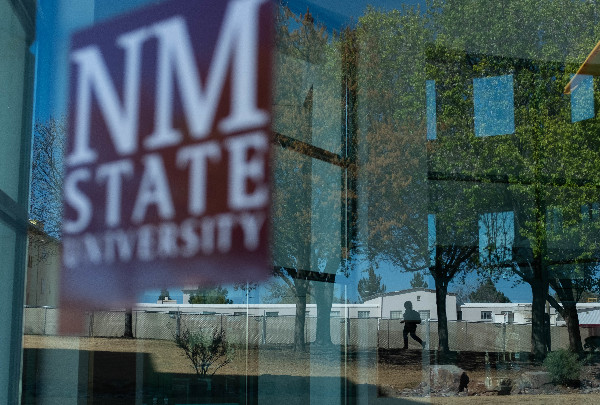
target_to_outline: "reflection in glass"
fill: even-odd
[[[473,79],[474,111],[475,134],[480,137],[496,135],[511,134],[515,132],[514,111],[513,75],[506,75],[501,76]]]
[[[577,122],[593,118],[595,113],[594,104],[594,89],[593,76],[587,75],[581,75],[578,86],[571,92],[571,122]]]
[[[432,140],[436,139],[437,135],[437,128],[436,99],[435,80],[426,80],[426,100],[427,129],[427,139]]]
[[[514,238],[514,212],[497,212],[495,213],[487,213],[480,216],[479,223],[479,248],[480,262],[484,265],[507,263],[512,259],[512,253]]]
[[[274,99],[273,226],[273,279],[256,286],[225,286],[233,303],[218,307],[161,307],[133,312],[134,339],[110,339],[101,350],[88,347],[106,335],[123,336],[125,311],[95,311],[88,314],[89,336],[72,341],[27,335],[26,344],[71,345],[68,352],[50,352],[27,364],[25,394],[46,399],[59,384],[67,395],[116,396],[116,387],[135,382],[135,399],[143,404],[184,398],[189,403],[370,403],[378,396],[397,397],[455,392],[459,388],[435,379],[436,366],[474,367],[468,389],[498,380],[520,378],[519,367],[540,369],[532,358],[563,347],[579,350],[591,331],[580,327],[581,299],[597,299],[600,222],[598,187],[600,183],[598,129],[594,114],[593,79],[585,79],[569,99],[561,93],[574,61],[582,61],[597,11],[591,2],[550,1],[543,7],[524,1],[505,6],[502,2],[455,1],[405,2],[395,10],[381,1],[366,9],[366,2],[289,1],[291,10],[278,9]],[[211,382],[197,378],[172,345],[178,322],[197,328],[224,328],[236,350],[233,362],[219,370]],[[124,10],[150,1],[87,2],[86,21],[76,22],[75,11],[85,6],[67,6],[66,0],[42,1],[73,16],[72,24],[56,23],[60,41],[45,34],[46,54],[63,55],[39,68],[54,71],[38,76],[47,88],[66,87],[65,39],[72,26],[123,14]],[[402,353],[406,299],[411,299],[422,320],[416,332],[426,348],[413,339]],[[364,301],[358,285],[372,271],[388,289]],[[487,285],[520,303],[499,302],[495,297],[460,304]],[[50,97],[46,88],[39,100],[59,111],[64,103],[64,89]],[[31,321],[53,319],[58,309],[27,308]],[[105,392],[99,382],[114,375],[119,356],[126,368]],[[51,376],[52,370],[65,363],[79,365],[74,372]],[[412,287],[413,274],[425,274],[427,284]],[[339,29],[347,17],[348,29]]]

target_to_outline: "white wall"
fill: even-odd
[[[27,279],[26,290],[26,305],[39,307],[40,306],[58,306],[58,289],[60,274],[60,246],[57,240],[42,233],[34,230],[29,230],[29,237]]]
[[[407,300],[413,303],[413,309],[417,311],[428,311],[432,320],[437,319],[437,309],[435,295],[435,290],[427,289],[411,289],[395,292],[390,292],[366,301],[362,304],[333,304],[332,311],[339,311],[339,316],[347,316],[351,318],[358,318],[360,311],[369,311],[369,318],[391,318],[391,311],[405,311],[404,304]],[[295,304],[252,304],[248,307],[244,304],[198,305],[187,304],[183,305],[163,304],[158,306],[154,304],[139,304],[140,309],[164,312],[164,310],[191,312],[214,312],[220,314],[231,314],[248,311],[250,316],[261,316],[268,312],[278,312],[278,316],[290,316],[295,315]],[[446,306],[447,320],[452,321],[457,320],[456,294],[447,294],[446,299]],[[307,304],[307,316],[317,316],[315,304]],[[183,301],[186,302],[186,294]],[[148,305],[154,309],[148,309]]]
[[[514,324],[524,324],[531,323],[532,314],[530,303],[468,303],[461,306],[462,316],[462,321],[477,322],[494,322],[496,318],[500,322],[502,311],[511,311],[514,315]],[[482,321],[481,316],[482,311],[487,311],[491,312],[491,319]]]
[[[402,315],[405,311],[404,304],[407,301],[411,301],[415,311],[430,311],[430,319],[437,319],[437,308],[435,294],[435,290],[419,288],[387,293],[375,298],[366,301],[365,304],[378,304],[381,308],[381,318],[391,318],[391,311],[402,311]],[[457,319],[456,295],[449,293],[446,297],[446,312],[448,320],[452,321]]]
[[[295,304],[252,304],[248,305],[244,304],[187,304],[183,305],[173,304],[137,304],[135,310],[141,310],[155,312],[167,313],[172,311],[176,312],[195,313],[213,312],[217,314],[233,315],[237,312],[241,315],[246,313],[250,316],[262,316],[267,314],[267,312],[277,312],[277,316],[295,316],[296,310]],[[379,306],[371,304],[333,304],[331,311],[332,313],[339,312],[340,317],[358,318],[359,311],[369,311],[369,317],[374,318],[379,317]],[[316,304],[307,304],[306,312],[308,317],[317,317],[317,308]]]

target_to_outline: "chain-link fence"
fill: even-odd
[[[453,351],[500,352],[530,352],[532,327],[530,324],[516,324],[481,322],[451,321],[447,323],[448,333],[449,349]],[[378,347],[387,349],[400,348],[404,346],[403,335],[404,326],[399,319],[381,319],[379,323],[378,340]],[[417,330],[417,334],[424,340],[428,339],[430,349],[437,349],[439,340],[437,321],[423,321]],[[550,326],[551,349],[568,348],[569,344],[569,337],[567,327]],[[580,328],[582,340],[594,334],[594,330],[590,328]],[[415,344],[410,337],[409,344]]]
[[[132,316],[132,333],[135,338],[146,339],[172,340],[183,328],[210,333],[215,330],[224,330],[228,340],[231,344],[268,345],[290,345],[294,343],[295,316],[258,316],[180,313],[160,313],[140,311],[133,311]],[[449,349],[455,351],[504,352],[531,352],[531,325],[456,321],[450,321],[448,325]],[[331,343],[359,348],[376,348],[391,349],[400,348],[404,346],[403,333],[404,326],[399,319],[349,318],[331,317],[330,322]],[[87,337],[119,337],[125,335],[126,311],[96,311],[87,313],[85,319]],[[35,335],[56,335],[58,330],[58,309],[50,307],[25,307],[24,334]],[[438,349],[438,326],[436,321],[423,321],[417,329],[417,336],[428,342],[431,349]],[[551,326],[551,349],[567,348],[569,344],[568,328]],[[306,317],[304,332],[306,342],[315,342],[318,323],[316,317]],[[581,328],[582,340],[594,333],[592,329]],[[409,338],[409,345],[416,345],[413,339]]]
[[[24,333],[34,335],[56,335],[58,330],[58,312],[56,308],[44,306],[45,307],[26,307],[25,312]]]

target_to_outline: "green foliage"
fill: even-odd
[[[553,382],[560,384],[573,384],[578,383],[583,363],[577,354],[563,349],[562,349],[549,353],[543,363],[544,366],[551,375]]]
[[[497,290],[491,278],[487,278],[486,280],[482,282],[476,290],[469,294],[469,298],[470,302],[502,303],[511,303],[510,299],[501,292]]]
[[[381,284],[381,276],[377,276],[374,271],[373,268],[369,268],[367,272],[367,276],[363,278],[358,281],[358,292],[360,296],[362,301],[376,294],[383,293],[385,292],[386,288],[385,284]]]
[[[266,285],[266,295],[262,299],[263,303],[280,304],[296,304],[298,300],[295,292],[293,287],[286,283],[276,279]],[[307,292],[307,302],[311,304],[311,297]]]
[[[355,242],[372,261],[388,260],[404,271],[430,271],[437,290],[444,292],[455,277],[476,270],[496,278],[515,276],[533,288],[533,351],[542,354],[544,305],[550,284],[562,302],[574,302],[597,281],[597,261],[600,254],[600,223],[597,204],[599,200],[600,120],[571,123],[569,97],[562,94],[565,85],[598,39],[597,6],[594,2],[527,0],[491,3],[483,0],[429,0],[427,9],[409,8],[385,12],[370,7],[357,21],[356,29],[330,35],[315,24],[310,13],[295,17],[285,10],[278,21],[277,89],[275,99],[275,131],[338,153],[339,141],[331,142],[327,134],[339,133],[340,114],[335,112],[340,81],[346,84],[349,96],[344,102],[348,117],[346,129],[360,145],[357,161],[361,173],[354,198],[360,195],[362,205],[368,207],[368,223]],[[287,150],[279,150],[275,180],[274,215],[275,263],[295,270],[314,269],[312,246],[319,246],[320,252],[337,252],[330,243],[338,244],[339,237],[328,229],[317,234],[311,226],[337,209],[338,194],[325,192],[332,187],[331,174],[316,170],[311,160]],[[474,132],[474,79],[510,75],[514,88],[514,132],[502,135],[477,137]],[[436,103],[436,140],[427,141],[426,80],[435,81]],[[362,298],[378,292],[381,282],[371,273],[358,284]],[[482,289],[493,296],[484,301],[506,301],[487,280]],[[495,213],[512,213],[510,223]],[[488,234],[480,238],[482,227]],[[447,333],[439,333],[442,342]],[[446,329],[442,318],[440,329]]]
[[[428,285],[423,276],[420,272],[415,272],[413,276],[413,278],[410,282],[411,288],[428,288]]]
[[[232,347],[227,342],[224,330],[215,329],[212,334],[207,333],[201,330],[197,332],[192,332],[184,327],[179,336],[175,336],[175,343],[185,354],[192,364],[192,366],[195,370],[197,375],[208,375],[210,367],[215,365],[211,375],[215,374],[217,370],[231,362],[234,351]]]
[[[430,0],[430,26],[436,37],[427,50],[427,80],[436,80],[438,139],[428,146],[428,162],[431,172],[440,174],[441,179],[457,184],[463,179],[473,182],[472,191],[464,186],[462,196],[448,188],[441,191],[446,197],[439,206],[443,211],[452,213],[452,199],[466,205],[473,205],[477,213],[514,212],[514,238],[511,263],[489,261],[479,268],[486,271],[495,266],[494,276],[515,275],[531,286],[533,295],[532,332],[534,353],[542,357],[545,351],[543,318],[548,286],[556,291],[561,303],[576,302],[584,291],[590,289],[597,277],[600,226],[594,206],[600,198],[597,186],[600,182],[598,137],[599,121],[595,119],[571,123],[569,96],[563,94],[565,85],[597,41],[599,27],[595,20],[598,10],[594,2],[526,0],[490,3],[482,0],[456,1]],[[514,87],[514,134],[476,138],[473,126],[473,79],[511,75]],[[509,256],[490,243],[486,248],[490,257],[503,258]],[[579,341],[576,321],[569,329],[573,342]],[[494,232],[485,239],[492,241]]]
[[[165,300],[170,298],[170,294],[168,290],[166,288],[162,288],[164,289],[161,289],[160,296],[159,294],[158,300]]]
[[[212,288],[201,288],[199,287],[195,293],[190,295],[188,302],[191,304],[231,304],[234,302],[232,300],[227,298],[228,290],[219,286]]]

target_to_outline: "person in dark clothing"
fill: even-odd
[[[403,349],[408,349],[408,334],[414,339],[422,346],[424,346],[423,342],[416,334],[417,325],[421,323],[420,315],[417,311],[413,310],[411,301],[407,301],[403,304],[406,310],[404,316],[404,320],[400,322],[405,324],[403,331],[404,346]]]

